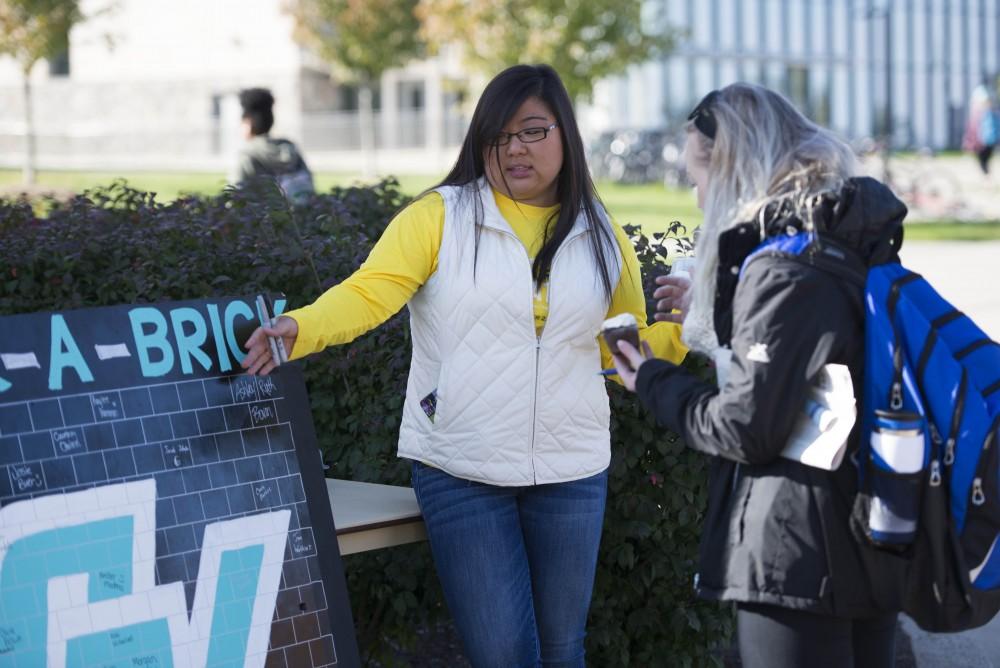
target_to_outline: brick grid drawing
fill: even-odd
[[[231,376],[151,385],[0,405],[0,506],[57,492],[74,492],[100,485],[156,478],[156,585],[183,581],[189,611],[193,603],[205,526],[217,521],[283,509],[291,512],[285,560],[272,623],[267,668],[337,665],[337,661],[313,534],[288,415],[284,415],[280,379]]]

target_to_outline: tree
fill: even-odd
[[[362,151],[370,162],[374,160],[374,147],[373,92],[384,72],[405,63],[423,52],[423,44],[419,36],[419,23],[415,13],[417,0],[292,0],[287,7],[295,23],[294,38],[314,51],[318,56],[332,65],[334,72],[346,80],[354,82],[358,85]],[[365,171],[373,172],[373,165],[368,164]]]
[[[35,139],[33,123],[30,71],[39,60],[55,57],[69,48],[68,36],[72,26],[83,19],[78,0],[0,0],[0,55],[9,55],[15,59],[22,70],[25,126],[25,149],[23,179],[26,185],[33,184],[35,179]]]
[[[420,0],[417,12],[423,22],[423,35],[433,48],[453,43],[461,44],[471,65],[491,75],[516,63],[548,63],[558,71],[572,98],[589,97],[597,80],[623,71],[628,65],[643,62],[668,51],[673,43],[673,33],[659,17],[646,14],[653,10],[642,0]]]

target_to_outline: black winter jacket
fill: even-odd
[[[770,251],[743,262],[760,241],[760,222],[742,223],[720,235],[717,292],[714,307],[715,326],[720,344],[731,346],[733,356],[727,384],[720,390],[675,365],[658,359],[641,365],[637,380],[637,394],[662,425],[679,433],[690,447],[715,456],[710,471],[708,508],[703,529],[696,586],[702,598],[763,603],[845,617],[863,617],[899,609],[902,571],[877,552],[861,548],[850,531],[849,520],[857,483],[857,470],[850,457],[858,448],[858,427],[853,432],[843,464],[833,473],[780,458],[811,381],[827,362],[848,365],[860,398],[864,349],[863,262],[869,265],[896,260],[906,208],[885,186],[869,178],[850,179],[838,195],[826,197],[812,219],[820,239],[797,257]],[[801,222],[777,206],[763,215],[767,237],[802,229]]]

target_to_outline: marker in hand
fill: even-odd
[[[277,365],[288,362],[287,351],[282,337],[267,336],[274,364]],[[275,323],[273,319],[267,302],[262,295],[257,295],[257,307],[261,317],[261,325],[267,328],[273,328]]]

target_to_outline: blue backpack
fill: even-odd
[[[768,238],[745,260],[769,251],[807,257],[810,263],[864,289],[865,323],[865,352],[860,447],[855,457],[860,482],[850,522],[863,551],[874,550],[864,561],[877,565],[871,577],[882,580],[887,567],[905,573],[902,597],[890,592],[886,607],[900,607],[928,632],[960,631],[984,625],[1000,610],[1000,371],[1000,346],[943,298],[921,276],[893,261],[868,267],[855,252],[823,234],[803,233]]]
[[[939,295],[921,276],[894,262],[868,268],[865,290],[865,372],[861,420],[862,438],[858,457],[860,486],[852,518],[855,533],[877,548],[898,554],[908,573],[902,609],[927,631],[956,631],[982,626],[1000,611],[1000,433],[1000,347],[969,319]]]

